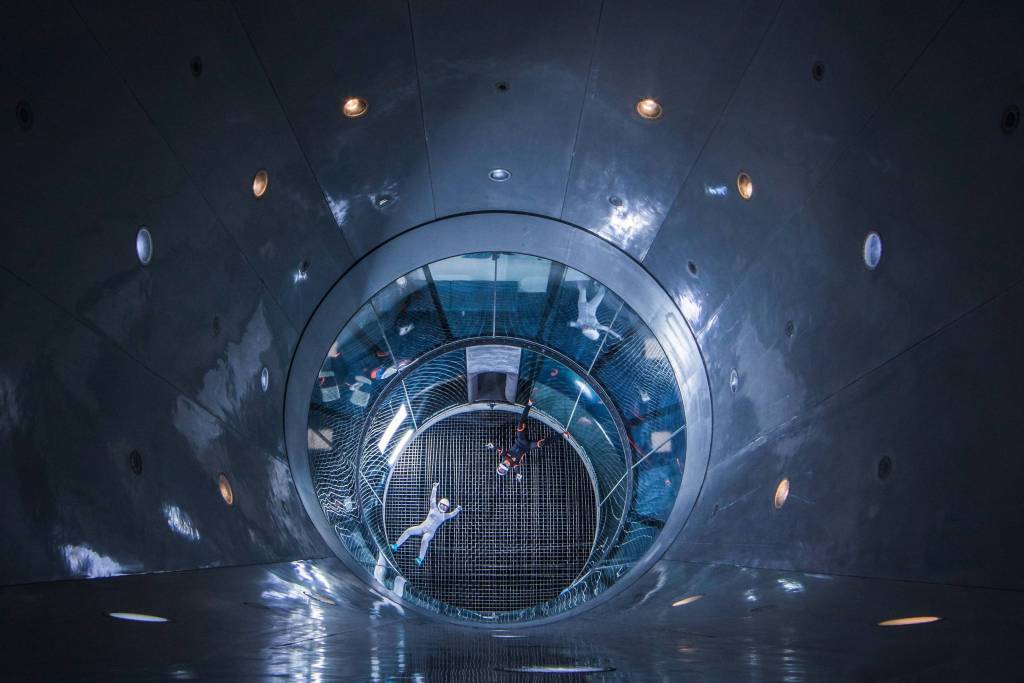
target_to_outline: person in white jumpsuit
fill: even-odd
[[[450,501],[446,498],[437,501],[437,493],[440,483],[435,483],[432,488],[429,511],[424,521],[405,530],[396,543],[391,544],[391,550],[395,552],[408,540],[415,535],[421,537],[419,552],[416,563],[422,567],[431,542],[436,532],[444,523],[458,515],[462,509],[460,505],[450,512]]]
[[[577,287],[579,292],[578,303],[578,312],[577,319],[568,323],[570,327],[579,328],[584,336],[593,341],[600,339],[600,332],[604,331],[621,340],[621,336],[609,327],[601,324],[597,317],[597,312],[606,291],[604,285],[599,285],[596,293],[593,298],[588,301],[587,296],[587,284],[583,281],[577,281]]]

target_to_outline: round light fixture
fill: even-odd
[[[737,176],[736,184],[739,195],[745,200],[751,200],[754,190],[752,179],[750,175],[745,171],[741,171]]]
[[[730,373],[729,381],[729,385],[731,392],[735,394],[737,392],[739,385],[739,377],[737,369],[732,369]]]
[[[941,617],[935,616],[916,616],[912,617],[908,617],[896,618],[882,621],[877,624],[880,626],[903,626],[916,625],[936,622],[942,619]]]
[[[355,97],[350,97],[344,101],[341,109],[345,117],[352,118],[356,118],[365,114],[368,109],[368,105],[365,99]]]
[[[145,226],[138,230],[136,240],[136,251],[139,262],[143,265],[148,265],[151,261],[153,249],[153,245],[151,233]]]
[[[218,480],[219,490],[222,497],[226,504],[230,506],[233,505],[234,499],[232,486],[225,474],[222,473],[218,475]]]
[[[252,190],[254,197],[258,199],[263,197],[268,190],[269,182],[268,172],[265,169],[261,169],[255,174],[252,185]]]
[[[269,370],[267,367],[263,367],[260,374],[260,382],[261,390],[264,392],[268,391],[269,385]]]
[[[390,195],[384,194],[378,196],[375,201],[375,205],[379,208],[384,208],[388,206],[394,202],[394,198]]]
[[[165,623],[170,620],[163,617],[141,613],[123,612],[112,612],[107,615],[115,619],[135,622],[148,623]]]
[[[690,604],[699,600],[704,596],[699,594],[697,595],[693,595],[679,600],[672,603],[672,607],[676,607],[685,605]]]
[[[879,265],[882,254],[882,241],[880,235],[874,231],[870,231],[865,239],[863,246],[863,260],[866,267],[870,270],[874,270]]]
[[[638,101],[636,105],[636,111],[642,118],[650,120],[657,119],[661,117],[663,113],[663,108],[657,101],[651,98],[645,98]]]
[[[790,482],[788,478],[783,478],[778,484],[774,495],[773,504],[776,509],[781,509],[787,500],[790,490]]]
[[[490,179],[495,182],[505,182],[509,180],[511,176],[511,174],[507,169],[497,168],[490,171],[488,175]]]

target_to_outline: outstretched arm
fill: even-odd
[[[621,340],[622,336],[616,332],[610,327],[605,325],[599,325],[596,327],[600,330],[604,331],[613,336],[617,339]]]
[[[432,510],[436,506],[437,500],[437,493],[439,486],[439,482],[436,482],[433,486],[431,494],[430,505]]]
[[[459,515],[462,510],[461,506],[457,506],[455,509],[448,513],[446,513],[444,519],[447,520],[451,519]]]

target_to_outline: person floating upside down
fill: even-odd
[[[447,521],[457,516],[462,510],[461,505],[450,511],[450,501],[446,498],[437,501],[437,493],[440,483],[434,483],[431,494],[430,507],[426,518],[419,524],[405,530],[396,543],[391,544],[391,551],[396,553],[402,545],[413,536],[421,537],[419,551],[416,562],[422,568],[431,542],[438,529]]]
[[[497,476],[506,476],[510,471],[514,473],[517,481],[522,481],[522,474],[520,470],[527,454],[531,451],[541,448],[546,439],[542,438],[535,441],[530,441],[527,432],[527,417],[533,405],[532,398],[526,404],[516,428],[516,437],[514,442],[509,448],[497,447],[492,443],[485,445],[489,449],[496,449],[498,455],[501,459],[496,470]]]

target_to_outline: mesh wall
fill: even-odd
[[[581,285],[591,302],[602,291],[596,282],[564,265],[525,255],[480,253],[444,259],[406,274],[377,293],[344,327],[324,363],[311,397],[308,446],[314,489],[328,521],[352,556],[385,587],[426,608],[461,618],[512,621],[553,615],[581,604],[611,585],[644,556],[671,513],[682,477],[686,448],[685,421],[672,367],[651,331],[613,291],[605,292],[595,317],[614,332],[591,340],[574,327]],[[481,411],[448,418],[417,436],[399,458],[403,439],[442,412],[467,402],[465,351],[458,347],[424,361],[423,356],[457,340],[488,339],[496,334],[544,345],[522,353],[517,402],[533,396],[538,411],[567,427],[587,459],[589,470],[568,443],[551,443],[540,457],[530,455],[522,484],[495,477],[496,455],[481,444],[511,440],[513,413]],[[442,481],[442,493],[465,508],[463,516],[442,527],[423,571],[413,563],[418,542],[415,538],[394,559],[386,546],[406,527],[423,520],[432,482]],[[552,349],[578,363],[576,371],[544,354]],[[542,422],[534,420],[532,430],[548,432]],[[395,468],[387,499],[384,489]],[[596,502],[588,472],[595,478]]]
[[[397,565],[409,584],[444,603],[481,612],[502,612],[522,609],[553,599],[579,575],[587,561],[594,540],[597,518],[594,488],[586,468],[571,445],[539,421],[531,419],[528,428],[531,440],[545,436],[545,447],[528,455],[521,469],[523,480],[518,482],[513,475],[496,476],[497,455],[483,446],[489,442],[508,445],[514,440],[516,416],[509,412],[479,411],[454,415],[433,425],[411,442],[394,466],[384,499],[387,540],[393,543],[405,529],[421,522],[427,513],[432,483],[440,482],[438,498],[446,497],[463,508],[462,513],[442,526],[433,539],[423,568],[414,563],[421,541],[413,537],[396,554]]]

